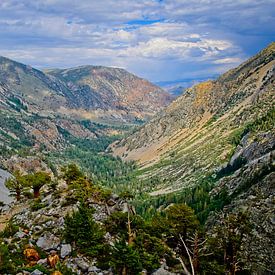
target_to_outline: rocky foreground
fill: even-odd
[[[65,218],[77,212],[81,204],[75,197],[76,190],[71,190],[66,183],[63,181],[56,186],[54,191],[48,186],[41,189],[42,194],[40,200],[28,199],[23,199],[18,202],[13,202],[0,208],[2,228],[1,236],[3,237],[3,243],[9,247],[11,255],[15,257],[18,264],[17,269],[20,272],[8,272],[5,274],[29,274],[33,275],[52,274],[56,275],[67,274],[115,274],[111,269],[103,270],[97,266],[97,258],[84,255],[77,250],[74,244],[66,242],[64,237],[65,223]],[[106,221],[108,217],[114,213],[126,213],[133,214],[134,210],[126,200],[114,194],[108,195],[108,198],[102,199],[98,192],[95,196],[91,196],[85,203],[90,209],[94,209],[93,218],[96,223],[101,225]],[[116,240],[115,236],[107,232],[104,236],[104,242],[113,247]],[[175,274],[163,269],[168,267],[164,263],[161,268],[150,274]],[[145,270],[143,274],[147,274]]]

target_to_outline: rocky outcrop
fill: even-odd
[[[4,238],[3,241],[8,244],[16,244],[15,248],[25,247],[23,254],[29,266],[39,265],[49,269],[54,269],[59,261],[77,274],[89,275],[102,274],[114,274],[109,270],[102,270],[96,266],[96,258],[85,256],[78,252],[74,246],[65,242],[63,234],[65,226],[65,216],[77,210],[80,203],[70,199],[74,192],[66,188],[58,186],[56,192],[51,191],[45,192],[41,200],[41,208],[35,211],[31,206],[33,202],[31,200],[11,203],[10,207],[1,207],[0,212],[2,217],[7,213],[13,212],[13,216],[9,215],[10,220],[14,225],[18,226],[15,233],[9,238]],[[95,209],[94,215],[94,220],[101,224],[108,216],[115,211],[124,211],[126,201],[113,193],[106,204],[91,197],[88,202],[90,207]],[[107,231],[105,239],[113,245],[115,240]],[[45,274],[37,269],[30,274]]]
[[[222,177],[215,188],[210,193],[212,197],[222,193],[226,192],[228,202],[223,209],[223,213],[229,213],[242,212],[246,213],[252,228],[250,239],[244,245],[244,251],[247,258],[251,259],[251,263],[247,263],[252,269],[255,274],[266,274],[274,269],[274,257],[275,245],[273,239],[273,234],[275,227],[274,215],[275,205],[274,206],[275,194],[275,140],[274,136],[269,133],[258,134],[253,140],[249,141],[247,135],[243,140],[228,164],[223,171],[230,171],[229,175]],[[221,219],[221,215],[211,215],[208,220],[208,229],[211,235],[211,228]],[[237,161],[240,157],[244,162]],[[232,171],[232,166],[236,170]],[[238,163],[238,166],[233,164]],[[230,167],[230,170],[225,169]]]

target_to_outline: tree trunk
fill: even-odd
[[[122,272],[122,275],[127,275],[127,269],[124,265]]]
[[[20,188],[17,188],[16,191],[16,199],[18,202],[21,198],[21,192]]]
[[[192,273],[192,275],[196,275],[195,274],[193,263],[192,258],[189,252],[188,248],[185,243],[181,235],[179,235],[180,239],[183,244],[188,256],[191,267]]]
[[[195,233],[194,241],[193,256],[192,262],[193,262],[194,269],[194,273],[197,274],[199,270],[199,242],[198,233]]]
[[[132,231],[131,226],[130,215],[129,211],[130,213],[129,205],[127,205],[128,209],[128,219],[127,223],[128,231],[128,244],[130,247],[133,243],[135,239],[135,233]]]
[[[33,188],[33,192],[34,198],[39,198],[40,196],[40,188]]]

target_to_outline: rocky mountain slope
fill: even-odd
[[[143,205],[142,213],[152,212],[154,207],[159,210],[171,203],[184,202],[193,208],[205,227],[209,239],[214,236],[219,236],[226,241],[226,245],[221,242],[216,244],[216,248],[226,248],[224,255],[233,251],[238,245],[232,250],[229,244],[233,239],[239,242],[240,251],[230,265],[236,269],[240,268],[242,261],[250,270],[249,274],[273,274],[274,268],[274,243],[273,239],[274,223],[275,143],[275,87],[274,83],[275,75],[275,42],[265,49],[235,69],[231,70],[214,81],[209,81],[196,85],[189,89],[165,110],[130,136],[113,144],[111,148],[116,155],[128,160],[138,160],[140,169],[137,174],[141,180],[145,182],[141,187],[137,187],[137,191],[150,194],[141,196],[136,205]],[[225,228],[221,231],[215,230],[221,226]],[[214,269],[213,274],[221,274]]]
[[[109,121],[125,121],[132,122],[136,120],[143,120],[152,116],[171,101],[171,96],[163,90],[147,81],[137,77],[122,69],[92,66],[86,66],[64,70],[53,70],[45,73],[28,66],[0,56],[0,63],[1,105],[5,108],[12,104],[9,100],[24,101],[29,111],[43,115],[63,115],[71,117],[94,119]],[[8,99],[3,97],[4,93]]]
[[[119,135],[127,129],[120,123],[134,124],[147,119],[163,108],[172,99],[169,95],[158,87],[121,69],[114,68],[87,66],[65,70],[56,70],[45,73],[28,66],[0,56],[0,140],[1,156],[5,155],[6,151],[19,149],[26,146],[36,149],[59,150],[65,147],[68,142],[68,136],[83,139],[92,139],[103,136]]]
[[[76,200],[70,201],[74,197],[73,190],[69,190],[65,182],[58,184],[56,191],[54,193],[49,187],[43,190],[44,195],[40,202],[32,203],[25,199],[19,202],[14,202],[1,208],[0,223],[0,231],[3,231],[5,227],[1,228],[2,222],[6,222],[6,229],[2,235],[12,235],[8,238],[4,238],[4,241],[9,243],[13,250],[15,258],[19,256],[21,263],[17,263],[17,269],[22,263],[22,273],[15,274],[54,274],[47,271],[56,268],[58,262],[67,267],[67,271],[57,274],[103,274],[101,270],[95,266],[95,263],[91,257],[84,257],[83,255],[73,252],[74,248],[70,243],[66,243],[64,239],[63,232],[65,228],[65,219],[67,215],[76,212],[81,203]],[[93,218],[97,223],[102,224],[110,214],[116,212],[127,213],[128,210],[126,201],[113,194],[109,196],[108,202],[101,197],[98,189],[97,197],[90,197],[89,202],[89,207],[94,209]],[[112,243],[112,236],[107,232],[105,236],[105,241]],[[106,270],[104,274],[113,274]],[[14,267],[9,271],[14,274]],[[19,250],[21,255],[15,256]],[[57,255],[54,261],[52,255]],[[9,217],[10,221],[5,218]],[[32,273],[27,271],[33,271]]]
[[[260,132],[274,135],[274,99],[275,43],[273,43],[265,49],[235,69],[229,71],[214,81],[209,81],[196,85],[189,89],[179,98],[166,108],[164,112],[154,118],[130,136],[117,143],[113,144],[112,149],[114,154],[128,160],[137,160],[140,165],[140,173],[142,178],[159,178],[163,179],[154,188],[149,186],[147,188],[153,195],[162,194],[199,184],[206,175],[210,175],[221,169],[229,161],[242,137],[249,132],[251,141]]]
[[[158,112],[172,100],[171,96],[163,90],[147,81],[137,77],[129,73],[123,69],[115,68],[111,68],[100,66],[82,66],[82,67],[60,70],[49,70],[47,73],[65,82],[74,95],[74,101],[78,105],[78,109],[82,109],[89,112],[96,117],[105,118],[111,118],[119,120],[142,120],[147,119]],[[69,110],[62,110],[62,112],[72,112]]]
[[[40,189],[38,198],[32,197],[34,189],[30,187],[26,181],[21,187],[23,191],[17,199],[8,205],[0,205],[0,254],[1,258],[0,265],[0,274],[61,275],[68,275],[77,274],[81,275],[124,274],[139,274],[143,269],[146,274],[175,274],[168,271],[168,267],[163,257],[174,258],[173,266],[177,271],[178,267],[176,259],[157,234],[151,233],[154,226],[147,223],[137,214],[129,202],[130,197],[126,193],[119,196],[106,189],[94,183],[74,165],[70,165],[56,178],[51,175]],[[33,176],[32,180],[36,181],[43,173],[40,166],[40,171],[33,174],[16,174],[14,180],[20,181],[25,177]]]
[[[274,133],[268,132],[256,134],[252,139],[250,132],[243,137],[234,154],[231,158],[227,166],[223,167],[218,174],[218,180],[215,187],[210,193],[211,198],[219,197],[222,198],[223,213],[210,216],[207,223],[207,227],[210,235],[214,225],[219,223],[224,215],[230,213],[243,212],[248,217],[249,223],[254,226],[251,232],[251,239],[246,241],[243,248],[244,254],[254,261],[254,266],[250,265],[256,274],[268,274],[274,270],[274,257],[275,245],[273,241],[274,224],[274,211],[275,207],[274,203],[275,197],[275,137]]]

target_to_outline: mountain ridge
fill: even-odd
[[[1,56],[0,61],[0,83],[5,83],[11,90],[14,95],[23,97],[37,108],[49,114],[58,112],[61,115],[84,118],[99,119],[107,121],[114,121],[135,122],[135,120],[146,120],[157,112],[165,105],[173,99],[170,95],[160,88],[146,80],[138,77],[121,68],[110,68],[102,66],[81,66],[76,68],[48,70],[44,72],[23,64]],[[64,77],[64,72],[71,72],[68,77]]]
[[[271,43],[267,48],[238,67],[229,71],[214,81],[209,81],[198,84],[186,90],[184,94],[171,103],[166,109],[134,133],[111,147],[115,155],[119,156],[126,160],[135,160],[139,162],[141,171],[144,171],[143,177],[153,177],[157,175],[167,180],[166,186],[159,186],[159,192],[172,192],[184,186],[195,184],[201,177],[203,171],[216,169],[228,160],[235,146],[229,141],[249,123],[269,111],[272,112],[272,102],[274,102],[274,73],[275,63],[274,59],[275,43]],[[168,183],[175,180],[173,184]]]

